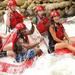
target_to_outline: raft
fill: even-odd
[[[19,63],[13,63],[7,62],[9,63],[2,61],[0,61],[0,75],[20,75],[23,71],[31,66],[32,66],[32,65],[34,61],[34,59],[32,59]]]
[[[69,54],[75,55],[75,53],[72,51],[68,49],[57,49],[56,51],[55,49],[55,53],[58,55]],[[75,48],[75,37],[70,37],[71,43],[72,41],[72,46],[74,46]]]

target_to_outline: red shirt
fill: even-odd
[[[62,24],[61,24],[58,26],[59,25],[55,26],[56,36],[60,39],[62,40],[64,36],[64,28]]]
[[[37,25],[37,29],[38,29],[40,33],[46,32],[48,29],[47,23],[49,23],[49,19],[47,17],[45,18],[38,23]]]
[[[24,21],[23,20],[24,17],[16,11],[10,14],[10,24],[12,29],[16,27],[15,26],[19,23]]]

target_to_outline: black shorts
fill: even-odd
[[[49,45],[49,53],[51,53],[55,51],[55,45]]]

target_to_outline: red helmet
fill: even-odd
[[[16,1],[14,0],[9,0],[7,5],[8,7],[15,6],[16,6]]]
[[[18,30],[21,30],[25,28],[26,27],[25,24],[21,23],[18,23],[15,28]]]
[[[50,13],[50,17],[60,16],[59,12],[55,10],[54,10]]]
[[[37,11],[43,11],[44,9],[44,7],[42,6],[36,6],[35,9]]]

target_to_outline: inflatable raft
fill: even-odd
[[[34,59],[32,59],[19,63],[10,63],[10,61],[7,62],[9,63],[2,61],[0,61],[0,75],[20,75],[25,69],[30,67],[33,63]]]
[[[58,49],[54,52],[58,55],[67,54],[71,54],[75,55],[75,53],[70,50],[66,49]],[[72,41],[72,46],[74,46],[75,48],[75,37],[70,37],[71,43]]]
[[[24,70],[32,66],[34,61],[34,58],[20,63],[14,63],[16,62],[12,63],[8,62],[9,63],[2,61],[0,61],[0,73],[3,73],[1,74],[5,73],[5,75],[8,74],[9,75],[10,74],[17,75],[21,74]],[[54,52],[58,55],[68,54],[72,54],[75,55],[75,53],[74,53],[71,51],[67,49],[58,49]],[[74,48],[75,46],[75,40],[74,42],[75,37],[72,37],[70,38],[73,43]]]

